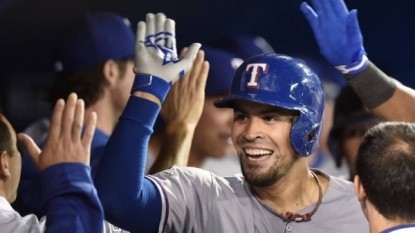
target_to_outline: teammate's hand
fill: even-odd
[[[305,1],[301,5],[301,10],[311,26],[320,49],[321,54],[335,67],[344,74],[355,74],[360,72],[366,67],[368,63],[363,46],[363,39],[360,30],[357,18],[357,11],[353,10],[349,12],[343,0],[311,0],[314,8],[313,10]]]
[[[182,59],[178,59],[176,46],[175,31],[175,22],[171,19],[167,19],[163,12],[156,15],[149,13],[146,17],[146,22],[140,21],[137,27],[137,31],[134,72],[137,74],[132,91],[139,91],[150,92],[156,96],[162,102],[170,86],[180,78],[184,76],[190,69],[198,51],[201,45],[197,43],[192,44],[184,55]],[[145,86],[152,86],[157,88],[152,88],[151,91],[146,90]]]
[[[160,113],[167,125],[177,123],[180,128],[184,124],[190,126],[196,127],[197,124],[202,114],[205,97],[205,89],[209,68],[209,63],[204,60],[204,52],[200,50],[198,53],[191,69],[185,76],[173,85],[162,106]],[[181,53],[184,54],[186,49]]]
[[[81,163],[89,165],[90,161],[90,149],[93,136],[95,131],[96,121],[96,113],[92,114],[81,139],[84,117],[84,100],[78,99],[76,94],[73,93],[69,95],[66,103],[61,99],[57,101],[51,120],[51,124],[47,140],[42,152],[27,134],[19,134],[18,136],[24,145],[39,171],[42,171],[47,168],[60,163]]]

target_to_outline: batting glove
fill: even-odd
[[[314,9],[310,7],[307,3],[303,2],[300,8],[311,27],[313,31],[318,44],[320,48],[320,53],[337,69],[344,74],[348,74],[352,75],[360,72],[368,65],[368,60],[363,45],[363,39],[360,30],[357,18],[357,11],[353,10],[349,12],[343,0],[311,0]]]
[[[195,43],[190,46],[182,59],[178,59],[175,35],[175,22],[171,19],[167,19],[163,12],[156,15],[149,13],[146,17],[146,22],[140,21],[137,27],[137,33],[135,55],[135,63],[134,72],[136,75],[132,89],[132,93],[136,91],[148,92],[156,96],[162,102],[163,102],[171,85],[186,74],[190,69],[198,51],[201,46],[199,43]]]

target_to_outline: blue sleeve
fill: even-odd
[[[75,232],[80,233],[103,232],[103,226],[104,216],[102,207],[92,181],[90,167],[79,163],[66,163],[53,166],[44,170],[41,174],[42,189],[46,208],[46,232]]]
[[[156,187],[152,182],[144,177],[145,167],[147,152],[148,142],[153,129],[154,122],[160,110],[160,106],[150,101],[135,96],[131,96],[123,113],[113,133],[110,137],[99,165],[95,179],[95,184],[105,212],[105,217],[107,221],[125,230],[136,232],[153,232],[157,231],[161,216],[161,196]]]
[[[46,210],[43,202],[41,201],[44,199],[41,190],[41,180],[40,175],[35,166],[32,160],[28,154],[24,153],[22,156],[22,161],[21,178],[19,183],[16,201],[12,205],[14,209],[22,215],[35,214],[39,219],[46,215]],[[94,177],[100,160],[102,156],[105,145],[106,139],[101,136],[101,138],[97,138],[97,131],[94,136],[91,148],[91,155],[90,164],[92,171],[92,177]],[[42,143],[38,147],[43,148],[44,144]]]

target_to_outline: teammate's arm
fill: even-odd
[[[166,123],[161,136],[162,140],[161,147],[157,157],[148,174],[153,174],[169,168],[174,165],[181,167],[187,166],[191,146],[194,132],[203,110],[205,96],[204,92],[209,69],[209,63],[204,60],[204,52],[200,50],[194,62],[192,68],[185,76],[174,84],[168,94],[162,106],[160,113]],[[181,52],[184,54],[185,50]]]
[[[367,67],[361,72],[353,76],[346,76],[352,86],[364,103],[372,112],[376,116],[380,119],[386,121],[406,121],[411,122],[415,121],[415,90],[414,90],[403,85],[395,79],[389,77],[373,64],[369,61]],[[381,83],[381,88],[376,88],[377,84],[370,83],[370,81]],[[373,91],[376,91],[376,99],[369,95],[374,95]],[[367,91],[368,86],[375,90]],[[384,89],[383,93],[379,92]],[[382,88],[383,85],[387,88]]]
[[[410,121],[415,121],[415,91],[401,84],[393,78],[389,77],[368,60],[363,45],[363,39],[360,30],[357,18],[357,11],[353,10],[349,12],[343,0],[312,0],[314,9],[304,2],[301,6],[302,11],[309,23],[313,31],[322,55],[336,68],[343,74],[362,101],[376,116],[382,120],[391,121],[401,120]]]
[[[154,232],[158,229],[161,217],[162,205],[161,195],[155,184],[144,176],[145,165],[148,141],[151,134],[154,122],[160,110],[160,106],[172,84],[184,75],[190,68],[201,44],[192,44],[180,61],[177,57],[175,38],[175,28],[174,21],[166,18],[163,14],[148,14],[145,22],[138,22],[135,64],[134,71],[136,75],[132,89],[132,94],[122,115],[116,127],[107,144],[95,178],[97,189],[108,221],[126,230],[137,232]]]
[[[81,135],[84,116],[84,101],[78,100],[75,94],[71,94],[66,103],[62,100],[57,101],[51,121],[51,125],[45,147],[42,152],[30,137],[24,134],[19,134],[19,138],[26,147],[36,166],[41,173],[42,189],[44,196],[46,211],[46,232],[103,232],[103,224],[104,216],[102,207],[92,181],[91,174],[91,170],[89,166],[90,156],[90,148],[95,129],[96,121],[96,114],[91,115],[91,120],[88,124],[81,139]]]

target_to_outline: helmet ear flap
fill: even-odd
[[[291,131],[290,135],[291,143],[295,151],[301,155],[301,156],[306,157],[310,155],[318,149],[319,145],[319,137],[321,129],[321,123],[310,126],[311,125],[307,118],[300,114],[294,121]]]

